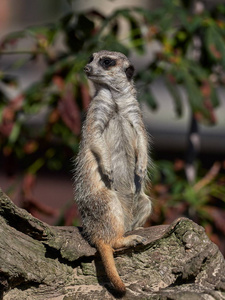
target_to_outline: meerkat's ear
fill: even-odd
[[[133,77],[135,69],[134,69],[133,65],[131,65],[125,69],[125,72],[128,80],[130,81]]]

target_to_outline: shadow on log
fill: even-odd
[[[16,207],[8,197],[0,191],[0,299],[9,300],[45,300],[49,299],[62,300],[89,299],[117,299],[118,297],[107,279],[102,263],[95,249],[88,244],[82,237],[80,228],[72,227],[60,227],[50,226],[36,219],[24,210]],[[207,299],[212,300],[225,299],[225,261],[217,246],[208,239],[203,228],[186,218],[181,218],[169,225],[156,226],[136,231],[140,235],[146,238],[145,244],[132,248],[115,250],[115,259],[118,271],[127,288],[127,292],[123,299],[150,299],[159,300],[172,299],[176,300]]]

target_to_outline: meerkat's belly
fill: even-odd
[[[127,196],[129,195],[133,195],[135,191],[134,180],[135,158],[135,152],[136,136],[134,128],[131,125],[128,120],[116,114],[109,122],[109,123],[103,134],[110,153],[111,165],[113,169],[113,173],[114,187],[119,193]]]

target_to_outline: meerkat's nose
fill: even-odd
[[[84,68],[84,72],[87,73],[91,73],[92,71],[92,67],[90,65],[86,65]]]

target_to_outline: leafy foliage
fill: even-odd
[[[219,162],[215,162],[211,168],[207,171],[199,164],[197,168],[198,170],[198,176],[195,183],[191,186],[186,179],[184,169],[184,163],[181,159],[174,162],[168,161],[161,161],[157,162],[157,167],[153,173],[151,191],[153,199],[157,199],[153,205],[154,209],[151,219],[151,224],[155,224],[170,223],[174,220],[182,215],[187,217],[204,226],[211,239],[220,246],[221,250],[225,253],[224,243],[225,237],[224,219],[225,215],[225,165]]]

